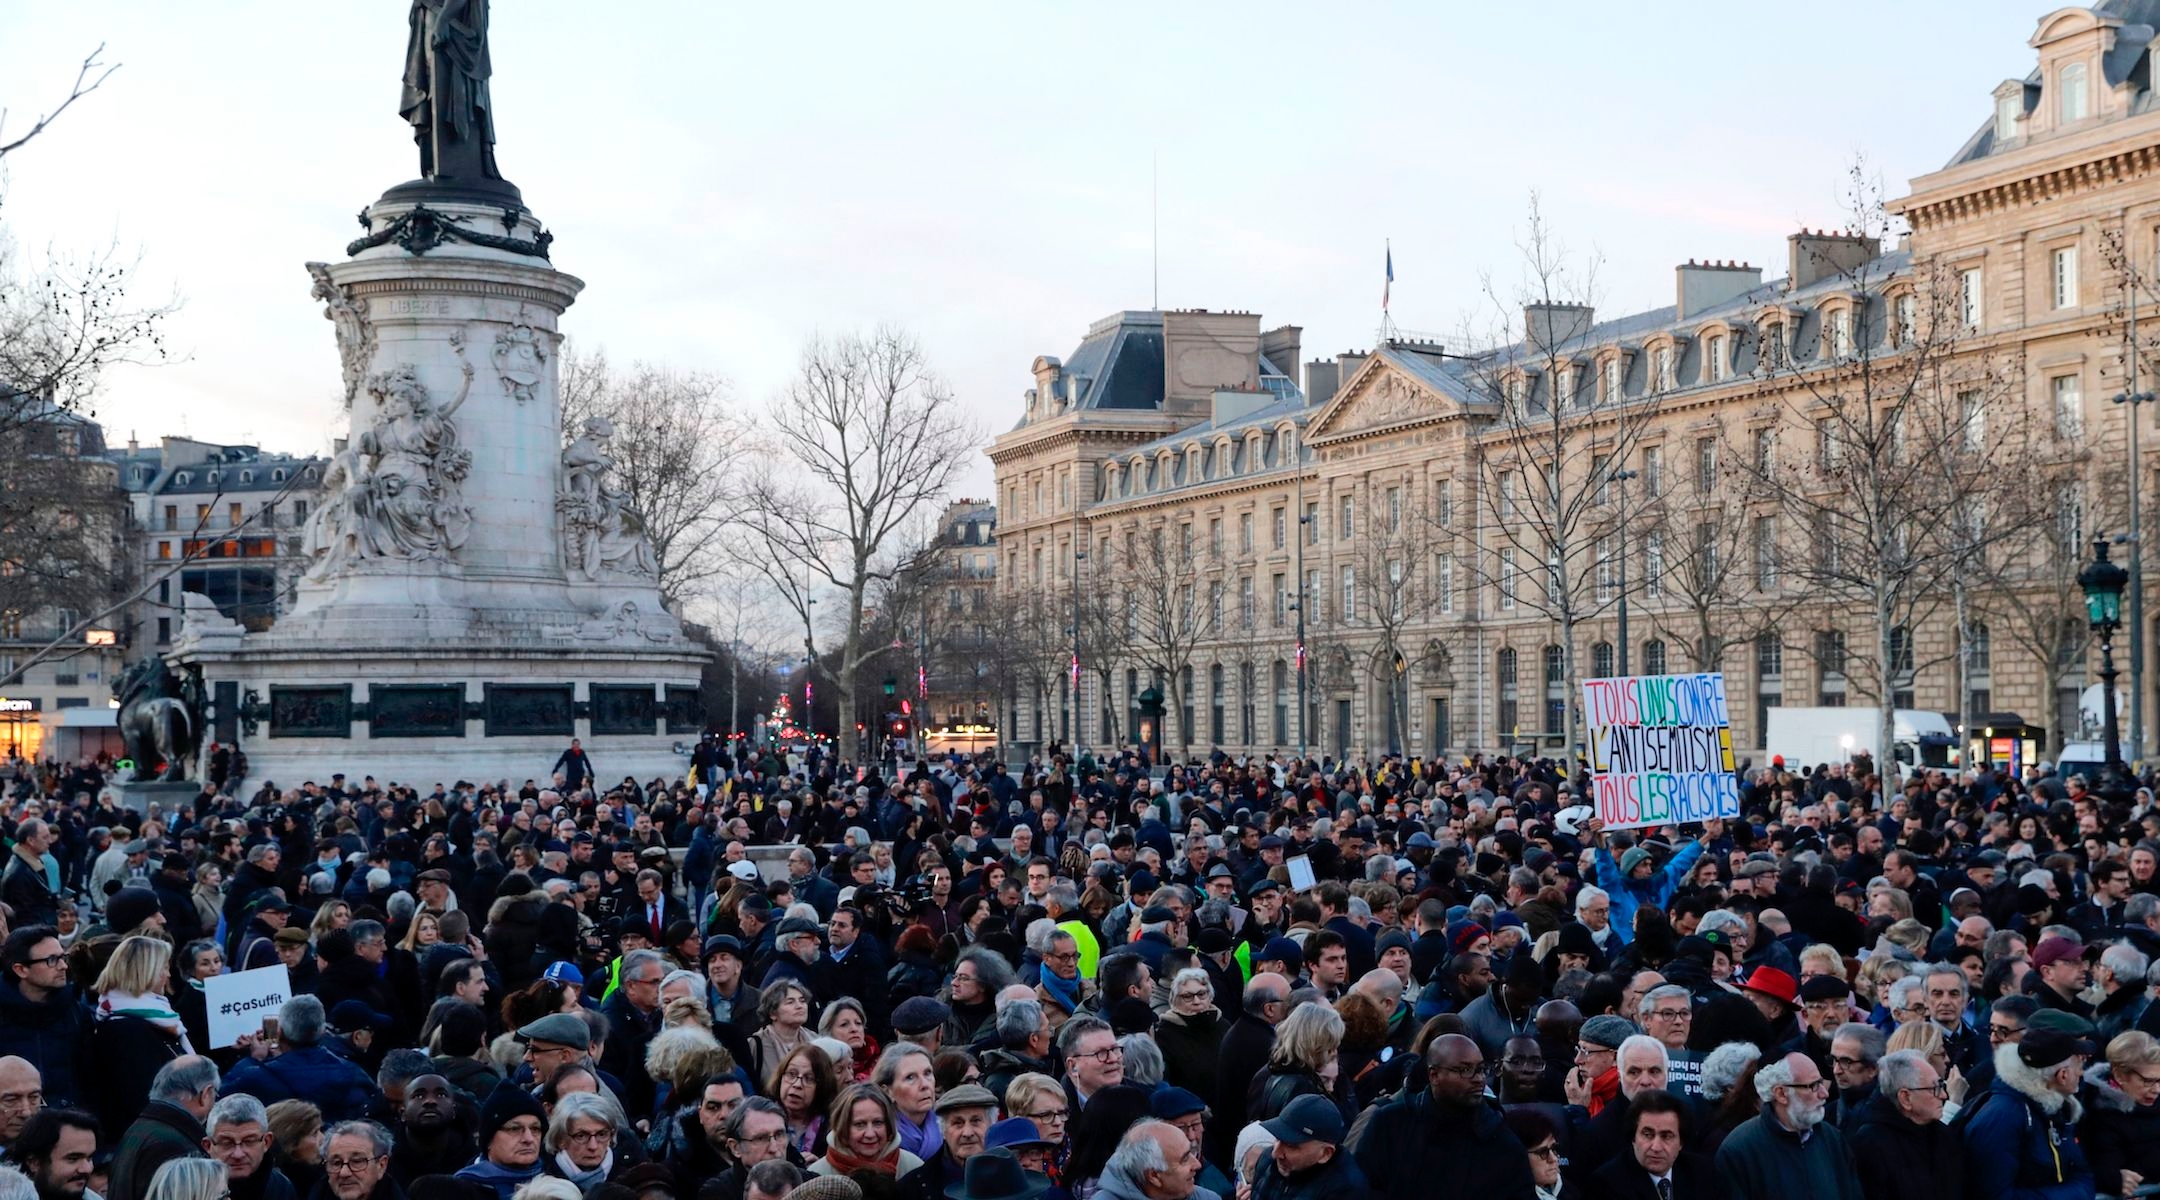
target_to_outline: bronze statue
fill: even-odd
[[[423,177],[476,185],[500,179],[492,147],[495,141],[489,85],[491,66],[487,42],[488,0],[413,0],[409,16],[410,29],[400,113],[414,128]]]
[[[131,666],[113,686],[114,695],[121,703],[116,722],[128,757],[135,762],[133,780],[184,781],[201,740],[203,711],[199,695],[192,704],[184,687],[160,657],[152,656]]]

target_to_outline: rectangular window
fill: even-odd
[[[1255,621],[1255,598],[1254,581],[1249,575],[1240,579],[1240,608],[1242,627],[1250,631]]]
[[[1835,471],[1842,463],[1842,440],[1833,418],[1820,418],[1815,423],[1817,469],[1826,474]]]
[[[1404,579],[1403,566],[1401,560],[1389,560],[1386,565],[1388,594],[1385,600],[1385,606],[1390,619],[1400,618],[1403,613],[1403,587]]]
[[[1960,269],[1958,278],[1959,288],[1958,296],[1960,321],[1967,330],[1975,330],[1981,327],[1984,318],[1982,273],[1979,267]]]
[[[1557,376],[1558,382],[1557,391],[1567,408],[1580,410],[1588,407],[1589,398],[1586,392],[1579,388],[1577,369],[1571,365],[1561,369]]]
[[[1665,568],[1665,552],[1663,531],[1653,530],[1644,535],[1644,549],[1643,591],[1648,599],[1659,599],[1662,594],[1662,580]]]
[[[1452,481],[1442,480],[1435,483],[1435,494],[1434,509],[1436,521],[1444,528],[1453,524],[1452,498]]]
[[[1778,586],[1778,563],[1775,518],[1771,516],[1761,516],[1756,518],[1753,529],[1753,547],[1755,583],[1756,590],[1767,592],[1776,590]]]
[[[1499,567],[1497,580],[1498,606],[1502,611],[1512,611],[1516,607],[1518,583],[1515,550],[1502,548],[1499,552]]]
[[[1388,531],[1391,535],[1400,533],[1402,516],[1401,491],[1400,487],[1389,487],[1386,492]]]
[[[2057,74],[2059,121],[2066,124],[2084,119],[2088,112],[2087,67],[2083,62],[2072,62],[2060,67]]]
[[[1517,519],[1517,476],[1512,473],[1502,474],[1498,482],[1499,499],[1498,506],[1499,520],[1503,523],[1509,523]]]
[[[1758,637],[1756,644],[1757,675],[1765,679],[1782,677],[1782,641],[1774,634],[1763,634]]]
[[[1617,592],[1616,547],[1615,535],[1607,534],[1596,539],[1594,553],[1595,598],[1601,603],[1609,602]]]
[[[1776,432],[1774,427],[1763,427],[1753,431],[1754,469],[1758,475],[1767,476],[1773,471],[1775,463],[1776,441]]]
[[[1713,382],[1721,382],[1726,378],[1725,337],[1720,334],[1713,334],[1705,340],[1705,360],[1709,379]]]
[[[1353,497],[1346,495],[1339,498],[1339,537],[1346,541],[1354,538],[1355,526],[1355,509]]]
[[[1623,361],[1616,353],[1604,363],[1601,400],[1606,403],[1617,403],[1623,397]]]
[[[1318,545],[1320,536],[1318,520],[1319,516],[1319,501],[1307,502],[1304,520],[1306,528],[1305,538],[1308,545]]]
[[[1720,549],[1717,537],[1717,526],[1710,522],[1700,522],[1696,528],[1696,556],[1700,566],[1700,578],[1711,585],[1720,578]]]
[[[1676,387],[1675,350],[1669,346],[1662,346],[1655,352],[1654,365],[1657,391],[1670,391]]]
[[[1976,452],[1983,450],[1986,444],[1986,432],[1985,411],[1982,392],[1976,389],[1960,392],[1959,397],[1965,449]]]
[[[2082,436],[2083,412],[2080,379],[2075,375],[2054,376],[2050,382],[2056,435],[2065,440],[2076,440]]]
[[[1708,494],[1715,489],[1717,472],[1717,444],[1715,438],[1698,438],[1696,445],[1696,489],[1699,494]]]
[[[1600,505],[1610,504],[1612,498],[1611,463],[1608,455],[1594,455],[1591,466],[1591,476],[1595,483],[1595,501]]]
[[[1277,507],[1272,510],[1272,548],[1279,551],[1286,547],[1286,510],[1281,507]]]
[[[2018,136],[2017,123],[2023,107],[2021,98],[2016,93],[1999,97],[1996,103],[1994,137],[1997,142],[2006,142]]]
[[[1830,313],[1830,351],[1834,358],[1845,359],[1852,355],[1854,347],[1852,331],[1852,314],[1850,309],[1840,308]]]
[[[1654,499],[1662,494],[1662,446],[1654,445],[1643,448],[1640,471],[1645,497]]]
[[[1209,522],[1209,554],[1219,557],[1223,552],[1223,533],[1222,522],[1220,518],[1211,518]]]
[[[1193,554],[1193,528],[1190,522],[1181,523],[1179,538],[1179,551],[1181,558],[1186,561],[1190,561]]]
[[[1219,580],[1211,581],[1208,596],[1208,610],[1207,629],[1212,634],[1219,633],[1223,626],[1223,606],[1224,584]]]
[[[1439,556],[1436,566],[1436,598],[1438,610],[1442,615],[1452,615],[1455,611],[1455,559],[1452,553],[1444,553]]]
[[[1320,569],[1314,568],[1307,571],[1304,588],[1299,600],[1301,606],[1322,604],[1323,599]],[[1306,609],[1309,623],[1316,623],[1321,619],[1323,614],[1319,608]]]
[[[2051,254],[2052,307],[2057,310],[2076,307],[2078,303],[2078,251],[2076,245],[2055,248]]]
[[[173,547],[171,541],[159,541],[157,556],[160,560],[170,560],[173,556]]]
[[[156,625],[156,639],[158,644],[162,645],[169,644],[171,637],[171,619],[167,617],[158,617]]]
[[[1254,550],[1253,539],[1253,514],[1247,512],[1239,514],[1239,550],[1241,554],[1249,554]]]
[[[1289,599],[1285,574],[1278,572],[1273,574],[1272,579],[1274,600],[1273,605],[1273,623],[1277,628],[1286,625]]]
[[[1917,317],[1917,297],[1910,292],[1904,292],[1896,298],[1894,309],[1897,328],[1896,335],[1900,344],[1907,346],[1916,345],[1918,340]]]
[[[1340,612],[1345,623],[1353,623],[1356,618],[1355,602],[1356,598],[1355,567],[1350,565],[1341,566]]]

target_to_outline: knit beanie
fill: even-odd
[[[544,1130],[548,1117],[541,1103],[523,1088],[506,1081],[492,1090],[480,1109],[480,1132],[478,1145],[483,1156],[493,1138],[503,1127],[516,1118],[529,1115],[538,1119]]]

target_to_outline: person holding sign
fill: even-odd
[[[1605,839],[1605,822],[1593,815],[1583,826],[1594,844],[1597,885],[1610,895],[1610,924],[1622,945],[1632,941],[1635,913],[1644,906],[1662,910],[1689,875],[1698,860],[1725,829],[1722,819],[1705,820],[1701,835],[1677,851],[1662,870],[1657,869],[1648,850],[1639,845],[1628,848],[1616,862]]]

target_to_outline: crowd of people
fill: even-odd
[[[1550,761],[1207,759],[1153,768],[1138,754],[1049,754],[1020,768],[958,756],[881,771],[706,740],[685,780],[601,781],[574,744],[545,781],[403,784],[337,775],[289,786],[225,775],[182,812],[131,812],[93,768],[23,774],[1,803],[0,1200],[1565,1200],[2132,1196],[2160,1170],[2160,810],[2144,788],[2103,795],[2045,770],[1924,771],[1888,782],[1865,762],[1745,771],[1738,815],[1681,828],[1608,829],[1585,801],[1587,776]],[[214,1036],[210,980],[266,970],[288,997],[256,1028]]]

